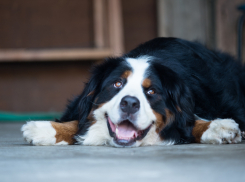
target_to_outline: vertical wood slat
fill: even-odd
[[[60,60],[73,59],[86,59],[88,58],[93,59],[97,59],[98,57],[102,57],[102,55],[108,55],[108,52],[110,52],[110,55],[117,56],[121,55],[124,51],[123,34],[122,16],[121,1],[119,0],[93,0],[94,25],[94,41],[95,49],[100,49],[96,51],[88,51],[88,49],[78,50],[82,52],[80,53],[76,50],[71,50],[65,49],[61,51],[59,50],[45,50],[41,49],[37,51],[35,50],[0,50],[0,60],[4,61],[29,60],[33,59],[33,60],[57,60],[62,59]],[[75,52],[76,52],[75,56],[71,55],[71,52]],[[62,56],[58,55],[62,52]]]
[[[211,48],[214,48],[215,44],[214,39],[214,20],[212,15],[214,7],[214,2],[211,0],[187,0],[183,1],[175,0],[157,0],[158,20],[158,36],[165,37],[176,37],[186,39],[192,41],[197,40]]]
[[[120,0],[108,0],[108,3],[109,29],[110,48],[112,49],[112,54],[115,56],[119,56],[123,54],[121,53],[124,53],[123,34],[123,28],[122,15],[121,2]]]
[[[165,6],[165,4],[164,0],[157,0],[157,13],[158,19],[157,17],[158,23],[157,21],[158,25],[157,28],[158,28],[157,32],[159,37],[167,37],[168,35],[168,34],[165,27],[166,27],[165,24],[166,24],[165,21],[165,15],[166,13],[165,8],[167,8],[167,6]]]
[[[105,4],[104,6],[105,1],[103,0],[95,0],[93,1],[94,11],[93,9],[94,17],[94,35],[95,47],[97,48],[101,48],[105,47],[105,40],[104,36],[105,34],[104,30],[105,14]]]
[[[233,56],[237,56],[237,43],[238,39],[237,34],[237,25],[239,17],[243,14],[243,13],[237,10],[237,6],[238,6],[244,3],[244,0],[231,0],[233,1],[225,0],[216,0],[215,12],[216,26],[215,28],[216,32],[216,44],[218,49],[225,52],[230,54]],[[245,64],[245,37],[243,37],[243,61]]]

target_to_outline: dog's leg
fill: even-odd
[[[26,141],[34,145],[70,145],[74,143],[74,141],[73,137],[77,131],[78,129],[78,121],[73,121],[60,123],[51,121],[31,121],[26,123],[26,124],[22,126],[21,131],[23,132],[23,136]]]
[[[234,120],[230,119],[216,119],[212,121],[195,120],[195,125],[192,132],[192,133],[195,138],[195,142],[200,143],[213,144],[236,143],[241,142],[241,132],[239,128],[237,123]]]

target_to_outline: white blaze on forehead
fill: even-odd
[[[141,99],[137,97],[142,97],[144,96],[142,87],[142,83],[145,77],[146,71],[149,66],[149,63],[147,63],[147,60],[143,59],[144,60],[140,59],[127,58],[126,60],[129,64],[132,70],[132,75],[131,73],[127,79],[127,82],[123,89],[120,91],[119,95],[121,95],[123,97],[127,95],[136,97],[140,100]]]
[[[142,83],[146,75],[146,71],[149,66],[148,59],[140,59],[127,58],[126,60],[129,64],[132,69],[133,74],[132,74],[128,77],[127,84],[124,89],[125,90],[127,89],[131,91],[129,94],[131,96],[138,96],[140,91],[141,93],[142,91]]]

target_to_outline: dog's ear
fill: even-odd
[[[194,104],[192,95],[190,90],[186,84],[185,84],[184,80],[179,77],[177,73],[165,66],[161,65],[154,66],[161,80],[163,88],[165,91],[164,95],[166,108],[170,110],[174,117],[174,121],[168,124],[160,133],[161,137],[166,140],[175,141],[175,143],[190,143],[193,139],[192,133],[192,129],[194,125]]]
[[[85,85],[84,89],[81,94],[68,104],[67,108],[60,120],[62,121],[66,121],[79,120],[79,130],[81,133],[81,130],[86,130],[90,125],[90,123],[88,123],[87,118],[92,108],[94,101],[94,100],[100,91],[103,83],[103,80],[108,77],[112,70],[113,70],[119,65],[122,60],[119,59],[109,58],[102,63],[93,67],[91,73],[91,77],[87,83]]]

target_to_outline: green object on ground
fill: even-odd
[[[55,118],[59,119],[60,118],[62,113],[57,112],[41,113],[38,112],[34,113],[18,113],[4,112],[0,112],[0,122],[15,122],[22,121],[39,120],[54,120]]]

